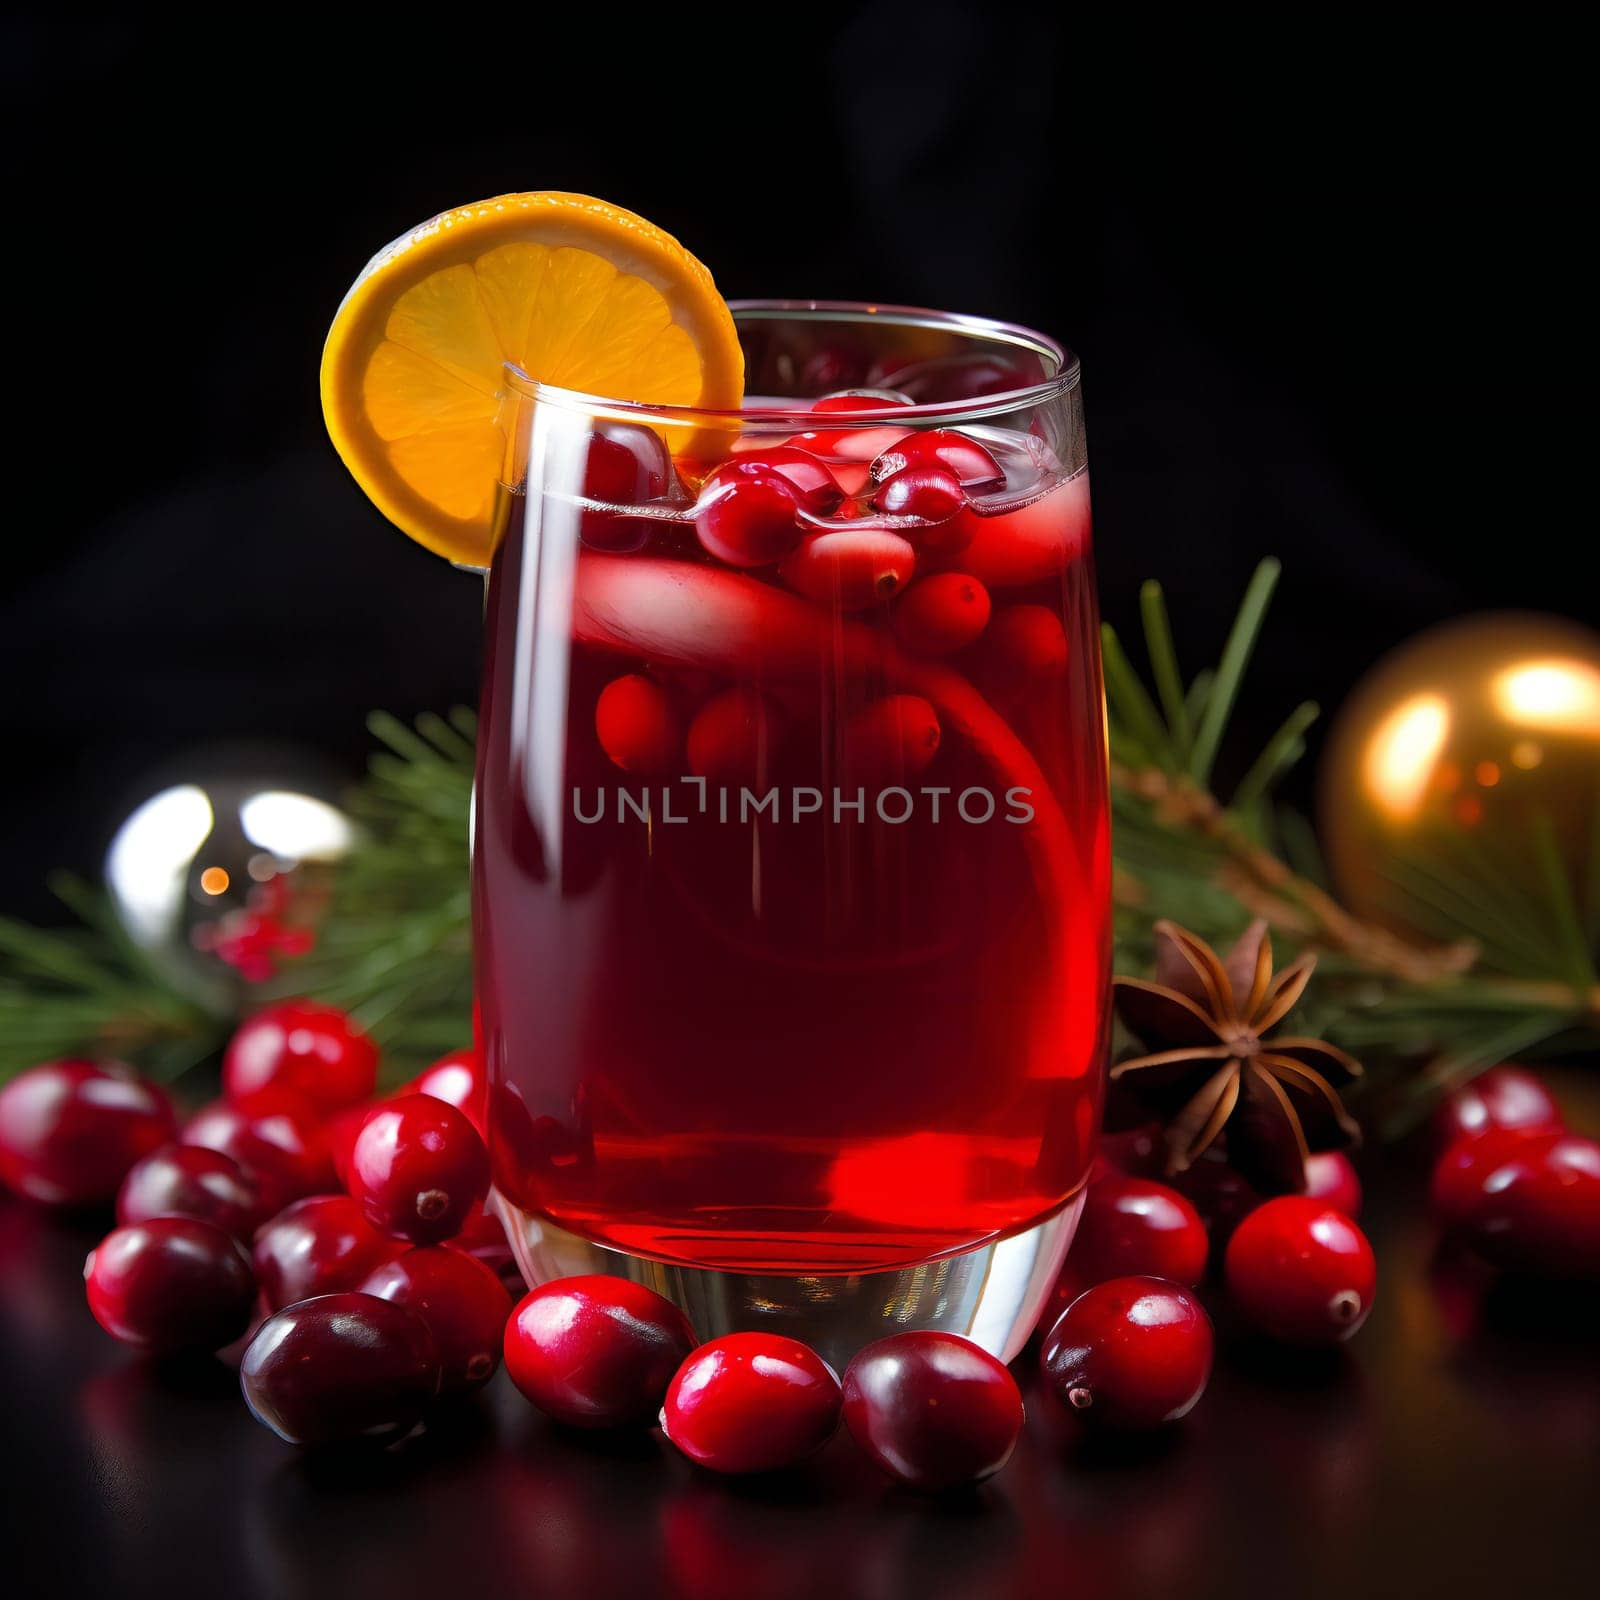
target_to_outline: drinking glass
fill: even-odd
[[[685,1308],[701,1337],[764,1327],[806,1339],[835,1361],[889,1331],[941,1327],[1009,1359],[1026,1339],[1072,1237],[1097,1135],[1108,1027],[1110,871],[1106,746],[1078,362],[1043,334],[971,317],[870,304],[737,303],[750,397],[738,413],[657,408],[559,390],[507,369],[500,536],[490,575],[474,844],[475,952],[497,1202],[529,1283],[586,1270],[645,1281]]]

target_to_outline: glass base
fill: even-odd
[[[1007,1362],[1021,1351],[1054,1284],[1082,1211],[1083,1191],[1036,1226],[965,1252],[916,1265],[870,1273],[829,1275],[761,1274],[679,1266],[641,1257],[577,1236],[496,1196],[495,1202],[523,1276],[531,1286],[575,1274],[606,1273],[644,1284],[680,1306],[703,1341],[736,1331],[773,1330],[808,1343],[840,1372],[860,1347],[889,1334],[912,1330],[941,1330],[966,1337]]]

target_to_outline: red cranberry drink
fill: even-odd
[[[337,322],[323,374],[334,438],[379,505],[427,544],[490,571],[474,841],[475,939],[493,1185],[529,1282],[580,1270],[634,1278],[683,1305],[701,1339],[746,1327],[782,1328],[838,1358],[895,1327],[941,1328],[1010,1356],[1048,1294],[1075,1221],[1097,1134],[1108,1010],[1110,875],[1106,750],[1078,365],[1048,337],[980,319],[863,305],[755,304],[726,308],[680,258],[641,260],[633,283],[662,284],[667,309],[636,326],[608,302],[546,337],[563,249],[540,257],[533,312],[508,298],[522,239],[471,255],[557,197],[525,195],[462,210],[373,262],[380,286],[411,258],[470,256],[398,295],[378,333],[357,336],[375,290],[364,277]],[[463,389],[429,411],[439,375],[529,315],[526,356],[507,355],[492,408]],[[500,460],[498,493],[478,501],[469,459]],[[678,375],[695,404],[647,393],[646,370]],[[605,245],[625,267],[645,225],[634,218]],[[359,375],[377,444],[339,387]],[[603,327],[608,357],[570,356]],[[449,309],[471,287],[478,310]]]

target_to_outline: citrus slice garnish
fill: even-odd
[[[495,538],[496,486],[506,451],[498,416],[508,360],[539,381],[613,399],[656,405],[737,409],[742,396],[743,360],[732,318],[705,267],[669,235],[634,214],[589,197],[555,191],[500,196],[438,215],[388,246],[369,262],[340,305],[324,350],[320,379],[325,419],[335,448],[367,494],[391,521],[424,546],[457,562],[487,566]]]

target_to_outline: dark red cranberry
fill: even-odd
[[[1114,1133],[1102,1133],[1097,1152],[1097,1175],[1108,1168],[1133,1176],[1159,1178],[1163,1172],[1166,1153],[1158,1125],[1146,1125]]]
[[[348,1187],[350,1163],[356,1140],[368,1114],[375,1108],[376,1102],[369,1101],[345,1108],[333,1114],[327,1119],[324,1131],[331,1161],[339,1187]]]
[[[665,498],[673,482],[671,461],[663,441],[652,429],[634,424],[606,422],[586,440],[585,469],[581,492],[585,498],[600,503],[605,509],[585,508],[580,517],[581,538],[591,547],[614,552],[637,549],[647,541],[654,525],[650,519],[626,515],[627,508]]]
[[[701,707],[689,726],[686,742],[688,772],[719,785],[764,787],[788,721],[781,705],[754,689],[735,687],[713,696]]]
[[[936,657],[951,654],[971,644],[982,633],[990,618],[991,604],[987,589],[975,579],[959,573],[942,573],[921,579],[900,597],[891,616],[896,637],[906,649],[919,656]]]
[[[1137,1276],[1111,1280],[1086,1291],[1069,1306],[1046,1336],[1040,1356],[1043,1375],[1057,1396],[1087,1423],[1114,1429],[1149,1429],[1184,1417],[1203,1395],[1211,1370],[1214,1340],[1210,1319],[1191,1291],[1156,1278]]]
[[[1063,676],[1068,670],[1069,648],[1061,618],[1053,609],[1036,603],[1007,606],[994,614],[983,638],[982,676],[1004,693],[1026,694],[1038,686]]]
[[[819,516],[829,516],[842,502],[844,494],[835,476],[818,456],[789,444],[758,445],[752,450],[735,455],[717,467],[707,480],[705,493],[714,484],[775,474],[787,481],[803,510]]]
[[[323,1115],[371,1097],[376,1085],[378,1050],[369,1037],[341,1009],[305,1001],[292,1001],[255,1013],[236,1030],[228,1046],[222,1066],[226,1098],[240,1102],[269,1087],[294,1093]]]
[[[1090,1184],[1081,1217],[1067,1258],[1045,1314],[1052,1321],[1086,1289],[1115,1278],[1142,1276],[1159,1278],[1188,1288],[1197,1285],[1205,1272],[1209,1243],[1203,1221],[1193,1205],[1174,1189],[1153,1180],[1108,1172]]]
[[[596,737],[603,751],[618,768],[632,775],[648,778],[676,775],[681,766],[684,736],[681,721],[664,688],[644,674],[626,674],[607,683],[598,697],[595,714]]]
[[[850,716],[841,735],[842,772],[846,783],[873,789],[906,785],[921,776],[939,750],[942,734],[937,715],[929,701],[914,695],[896,693],[871,702]]]
[[[409,1095],[381,1104],[370,1113],[356,1141],[351,1158],[349,1187],[375,1228],[418,1244],[437,1243],[454,1236],[488,1191],[489,1167],[484,1143],[468,1119],[454,1107],[426,1095]]]
[[[473,1390],[488,1382],[500,1366],[504,1331],[513,1306],[509,1292],[492,1270],[470,1256],[448,1248],[435,1246],[409,1250],[375,1269],[360,1286],[364,1292],[409,1308],[428,1326],[442,1367],[441,1393],[458,1393]]]
[[[1318,1200],[1353,1219],[1359,1218],[1363,1200],[1363,1188],[1354,1166],[1343,1152],[1331,1151],[1311,1155],[1306,1162],[1306,1197]]]
[[[692,514],[699,540],[709,554],[732,566],[747,568],[776,564],[798,545],[805,531],[798,519],[801,499],[789,479],[773,469],[744,475],[732,462],[715,470],[703,485]]]
[[[867,356],[858,346],[828,344],[812,352],[801,365],[797,390],[802,394],[826,394],[830,391],[843,390],[862,381],[867,373]]]
[[[1477,1136],[1492,1129],[1555,1130],[1564,1126],[1561,1110],[1540,1080],[1526,1070],[1508,1063],[1489,1069],[1446,1098],[1434,1114],[1431,1128],[1436,1148],[1441,1154],[1463,1136]]]
[[[1446,1157],[1434,1184],[1437,1205],[1442,1187],[1451,1189],[1448,1205],[1457,1232],[1476,1252],[1497,1265],[1555,1278],[1600,1278],[1600,1143],[1567,1132],[1521,1133],[1503,1129],[1459,1142]]]
[[[213,1223],[239,1239],[248,1240],[265,1216],[258,1184],[230,1156],[201,1147],[169,1142],[144,1157],[130,1169],[118,1193],[116,1211],[119,1224],[128,1225],[161,1216],[185,1216]]]
[[[843,1380],[843,1417],[856,1443],[886,1472],[915,1488],[937,1491],[990,1477],[1008,1461],[1024,1422],[1023,1403],[1014,1378],[1000,1361],[968,1340],[943,1332],[906,1332],[870,1344],[853,1358]]]
[[[1243,1220],[1233,1234],[1225,1253],[1224,1270],[1230,1297],[1243,1318],[1261,1332],[1288,1343],[1310,1345],[1333,1344],[1353,1336],[1371,1312],[1376,1283],[1376,1267],[1371,1247],[1361,1229],[1348,1217],[1320,1201],[1300,1196],[1283,1196],[1265,1202]]]
[[[1466,1227],[1477,1210],[1485,1179],[1520,1158],[1529,1142],[1545,1148],[1558,1137],[1557,1131],[1532,1128],[1492,1128],[1477,1134],[1467,1134],[1455,1141],[1436,1162],[1431,1178],[1430,1203],[1434,1218],[1448,1230]]]
[[[515,1308],[505,1334],[505,1363],[512,1382],[533,1404],[558,1421],[577,1427],[645,1426],[655,1422],[673,1376],[696,1343],[685,1314],[659,1294],[630,1280],[604,1275],[584,1275],[551,1281],[529,1292]]]
[[[266,1089],[240,1102],[216,1101],[196,1112],[182,1128],[181,1143],[214,1149],[231,1157],[256,1179],[261,1189],[264,1205],[275,1211],[295,1198],[333,1190],[337,1183],[326,1133],[312,1107],[300,1097],[281,1089]]]
[[[315,1296],[357,1288],[374,1269],[404,1248],[399,1242],[371,1227],[359,1205],[347,1195],[327,1195],[304,1198],[290,1204],[257,1231],[252,1252],[255,1273],[267,1306],[274,1310]]]
[[[955,516],[965,503],[965,495],[960,483],[953,473],[940,466],[909,466],[884,478],[876,490],[873,502],[879,510],[887,514],[919,517],[930,522],[942,522]]]
[[[89,1307],[98,1322],[113,1337],[157,1354],[218,1350],[241,1336],[248,1327],[255,1299],[255,1283],[242,1249],[234,1237],[216,1224],[194,1218],[166,1216],[114,1229],[88,1256],[84,1269]]]
[[[304,1445],[357,1440],[390,1441],[406,1434],[420,1421],[439,1390],[442,1372],[432,1338],[419,1316],[401,1305],[357,1291],[308,1299],[277,1312],[263,1323],[245,1351],[240,1370],[241,1389],[253,1416],[287,1442]]]
[[[462,1111],[480,1132],[484,1132],[487,1097],[487,1079],[484,1058],[480,1049],[468,1048],[447,1053],[396,1092],[400,1094],[425,1094],[444,1101]]]
[[[1166,1181],[1194,1205],[1210,1235],[1215,1259],[1220,1259],[1220,1254],[1238,1224],[1261,1204],[1265,1197],[1229,1164],[1223,1152],[1211,1150],[1184,1171],[1171,1175]]]
[[[514,1298],[521,1298],[527,1291],[500,1217],[484,1207],[478,1207],[471,1212],[459,1233],[445,1244],[444,1248],[458,1251],[476,1260],[494,1272]]]
[[[777,1334],[748,1332],[727,1335],[702,1346],[686,1359],[669,1386],[659,1419],[666,1436],[683,1454],[708,1469],[727,1474],[744,1474],[774,1470],[797,1463],[823,1445],[836,1429],[842,1402],[840,1383],[832,1369],[808,1346]]]
[[[64,1059],[30,1068],[0,1089],[0,1180],[19,1194],[44,1204],[70,1207],[103,1205],[112,1201],[124,1177],[136,1161],[173,1137],[176,1125],[172,1108],[164,1093],[119,1064]]]
[[[907,434],[881,453],[872,463],[872,479],[880,484],[909,468],[939,468],[951,475],[963,489],[981,493],[1004,487],[1004,475],[995,458],[978,442],[958,432],[947,430],[929,430]]]
[[[845,612],[855,612],[890,601],[906,587],[916,570],[916,552],[909,541],[890,531],[870,529],[842,529],[807,536],[779,569],[784,582],[816,604]]]

